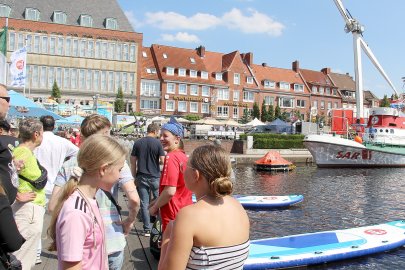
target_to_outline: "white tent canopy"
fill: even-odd
[[[256,118],[253,119],[253,120],[245,124],[247,126],[255,126],[264,125],[266,124],[262,122]]]

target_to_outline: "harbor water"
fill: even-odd
[[[298,166],[293,172],[283,173],[257,172],[252,165],[238,164],[234,166],[236,180],[234,193],[245,195],[277,195],[300,194],[304,195],[304,201],[292,207],[280,210],[262,211],[248,211],[251,224],[251,240],[256,239],[330,230],[345,229],[354,227],[372,225],[395,220],[405,219],[405,169],[398,168],[382,169],[323,169],[312,166]],[[401,248],[392,251],[360,258],[308,267],[312,269],[405,269],[405,248]]]

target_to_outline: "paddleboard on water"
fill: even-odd
[[[264,209],[277,208],[286,207],[303,201],[303,195],[297,195],[275,196],[253,196],[235,195],[234,197],[239,201],[244,208],[249,209]],[[195,197],[193,194],[193,202],[197,202]]]
[[[353,258],[386,251],[400,247],[405,244],[405,221],[400,220],[372,226],[360,227],[350,229],[303,234],[276,238],[271,238],[251,241],[249,256],[244,266],[244,269],[266,269],[295,267],[329,262]]]

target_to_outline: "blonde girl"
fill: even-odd
[[[204,145],[195,149],[188,161],[187,165],[182,168],[184,174],[186,187],[194,193],[197,199],[196,203],[183,208],[178,213],[174,222],[169,223],[163,237],[159,270],[188,269],[242,269],[249,252],[249,220],[246,212],[238,201],[231,196],[233,189],[231,178],[231,165],[229,156],[222,147],[211,145]]]
[[[94,135],[84,141],[80,149],[77,157],[78,165],[74,170],[70,179],[64,187],[61,195],[52,216],[51,222],[48,233],[53,240],[49,249],[57,251],[58,257],[58,269],[108,269],[104,235],[104,226],[95,198],[96,191],[100,188],[108,190],[112,187],[119,178],[120,172],[124,165],[126,153],[125,149],[111,137],[104,135]]]

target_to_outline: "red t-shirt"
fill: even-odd
[[[184,175],[180,171],[180,167],[182,163],[185,168],[188,159],[184,152],[180,150],[176,150],[167,154],[164,161],[163,170],[161,174],[159,190],[160,195],[165,187],[166,186],[171,186],[176,187],[176,191],[174,195],[170,201],[165,205],[160,208],[160,213],[162,221],[162,231],[164,231],[166,227],[170,220],[174,220],[176,216],[178,211],[182,208],[188,205],[192,204],[192,192],[186,188],[184,180]]]

